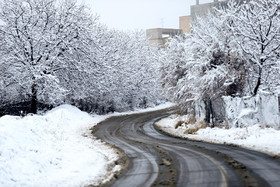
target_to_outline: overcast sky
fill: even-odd
[[[196,0],[77,0],[90,6],[94,13],[97,13],[100,17],[100,21],[105,24],[109,27],[124,30],[146,29],[162,27],[167,28],[179,28],[179,17],[191,14],[190,13],[190,6],[195,4]],[[212,2],[214,0],[200,0],[200,3]]]

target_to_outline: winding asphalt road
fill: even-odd
[[[184,140],[170,137],[160,132],[154,128],[154,122],[175,112],[173,108],[159,111],[115,117],[109,118],[97,126],[93,132],[95,136],[122,149],[126,154],[130,161],[129,168],[110,186],[123,187],[133,187],[137,186],[141,187],[152,186],[181,186],[188,187],[205,186],[213,187],[217,186],[221,187],[234,186],[271,186],[280,187],[280,163],[278,159],[272,157],[262,153],[237,147]]]

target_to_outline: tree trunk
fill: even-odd
[[[261,84],[262,74],[262,69],[263,68],[259,67],[259,73],[257,83],[255,87],[253,93],[253,97],[254,95],[255,97],[258,92],[258,90]]]
[[[37,87],[36,89],[37,85],[34,83],[32,86],[32,93],[31,102],[30,109],[30,113],[37,114]]]
[[[208,126],[213,127],[214,127],[213,112],[212,103],[210,98],[207,98],[205,101],[206,118],[205,120]]]

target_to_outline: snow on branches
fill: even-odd
[[[36,113],[38,102],[56,106],[63,103],[73,104],[85,110],[101,113],[117,110],[126,110],[136,107],[145,107],[160,103],[164,100],[160,93],[160,86],[156,84],[157,72],[156,50],[149,46],[148,42],[143,32],[127,33],[111,30],[99,23],[97,16],[92,16],[89,10],[84,6],[79,4],[74,0],[2,0],[0,7],[0,43],[0,52],[1,56],[0,65],[1,74],[0,83],[0,104],[7,103],[14,103],[31,100],[29,112]]]
[[[31,108],[30,112],[36,113],[37,100],[45,100],[50,103],[54,103],[65,90],[61,86],[57,77],[57,71],[75,66],[79,63],[77,56],[88,53],[90,48],[91,36],[91,30],[94,23],[91,15],[86,12],[85,7],[77,5],[75,1],[62,1],[59,3],[53,0],[12,0],[4,0],[1,5],[0,18],[4,23],[0,28],[0,32],[2,36],[1,45],[2,63],[7,64],[12,70],[17,78],[17,84],[20,85],[31,98]]]
[[[253,71],[251,72],[256,80],[252,90],[251,91],[253,95],[257,94],[260,88],[270,91],[275,90],[270,87],[274,85],[269,86],[266,84],[273,83],[269,80],[273,79],[271,72],[273,68],[279,66],[278,61],[279,63],[280,39],[280,4],[279,0],[259,0],[257,1],[250,1],[247,3],[240,5],[237,4],[232,1],[230,1],[228,5],[230,7],[224,12],[225,16],[229,17],[230,21],[228,25],[231,29],[236,39],[236,41],[242,50],[246,61],[248,65],[252,67]]]
[[[256,95],[260,89],[275,92],[279,84],[279,76],[280,20],[280,4],[278,0],[260,0],[258,1],[251,1],[240,4],[235,1],[229,1],[227,8],[213,10],[208,16],[196,19],[192,26],[192,32],[182,37],[175,38],[169,43],[162,59],[162,84],[168,98],[180,104],[183,111],[193,108],[193,104],[198,102],[216,98],[227,95],[233,96]]]

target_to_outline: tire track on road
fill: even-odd
[[[130,164],[128,168],[118,179],[112,186],[185,186],[215,186],[219,187],[244,186],[260,186],[264,185],[279,186],[279,185],[274,173],[268,181],[262,177],[261,169],[254,171],[254,168],[258,168],[258,166],[264,166],[266,161],[270,164],[274,163],[276,166],[275,172],[280,174],[280,164],[275,160],[270,160],[268,155],[263,154],[256,156],[263,162],[257,163],[252,168],[252,163],[245,164],[247,160],[246,156],[252,156],[250,150],[222,145],[211,144],[202,142],[189,141],[167,136],[155,129],[153,125],[155,121],[172,113],[175,109],[165,109],[160,111],[114,117],[108,119],[99,124],[93,132],[95,136],[123,150],[130,160]],[[249,177],[256,178],[255,182],[248,183],[236,168],[230,166],[230,162],[234,163],[236,161],[244,165]],[[239,151],[241,156],[238,156]],[[270,168],[266,168],[268,171]]]

